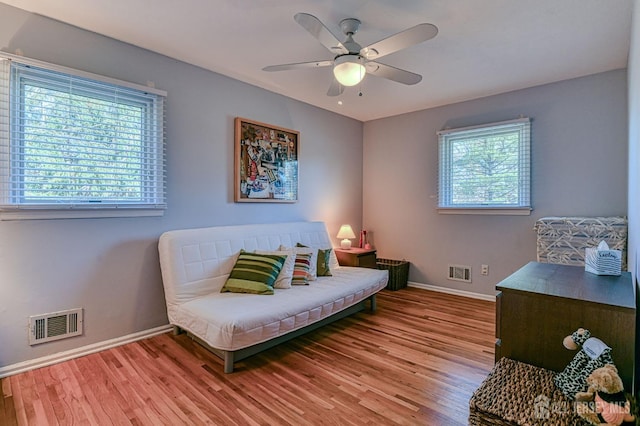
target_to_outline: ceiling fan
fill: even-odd
[[[358,19],[352,18],[345,19],[340,22],[340,28],[346,36],[346,40],[342,42],[315,16],[305,13],[297,13],[294,17],[295,21],[305,29],[332,53],[336,55],[333,60],[326,60],[268,66],[263,68],[264,71],[280,71],[333,66],[334,78],[327,92],[328,96],[338,96],[344,91],[344,87],[357,85],[368,74],[384,78],[404,84],[411,85],[419,83],[422,79],[421,75],[378,62],[377,59],[408,47],[431,39],[437,35],[439,29],[432,24],[424,23],[420,24],[364,47],[353,40],[353,36],[358,30],[361,23]]]

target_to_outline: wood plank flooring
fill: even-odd
[[[235,373],[224,374],[221,360],[184,335],[174,336],[168,333],[69,361],[1,379],[3,396],[0,400],[0,425],[354,425],[467,425],[468,399],[493,366],[494,328],[494,303],[411,288],[394,291],[383,290],[379,295],[377,313],[361,312],[237,363]]]

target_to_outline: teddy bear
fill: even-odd
[[[624,392],[624,387],[615,365],[608,364],[593,371],[587,378],[587,383],[588,387],[586,391],[576,393],[576,399],[577,403],[576,408],[578,414],[590,423],[596,425],[602,425],[602,424],[619,426],[624,422],[633,422],[636,418],[631,413],[630,403]]]
[[[564,338],[563,344],[567,349],[574,350],[580,349],[569,364],[565,368],[562,372],[557,374],[554,378],[554,383],[569,399],[574,400],[577,393],[587,391],[587,378],[594,370],[609,364],[614,364],[611,354],[611,349],[603,342],[599,339],[591,336],[590,330],[579,328],[570,335]]]

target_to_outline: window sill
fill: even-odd
[[[143,209],[125,208],[117,209],[112,209],[38,209],[26,209],[8,210],[0,211],[0,221],[21,220],[37,220],[60,219],[100,218],[142,217],[155,217],[164,215],[164,209]]]
[[[445,208],[441,207],[437,209],[439,214],[477,215],[530,215],[533,209],[530,207],[458,207],[447,207]]]

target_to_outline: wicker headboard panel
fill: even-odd
[[[537,233],[537,262],[576,265],[584,266],[585,247],[596,247],[600,241],[605,240],[611,249],[622,250],[622,270],[626,270],[627,246],[627,227],[628,223],[626,217],[545,217],[537,220],[534,228]]]

